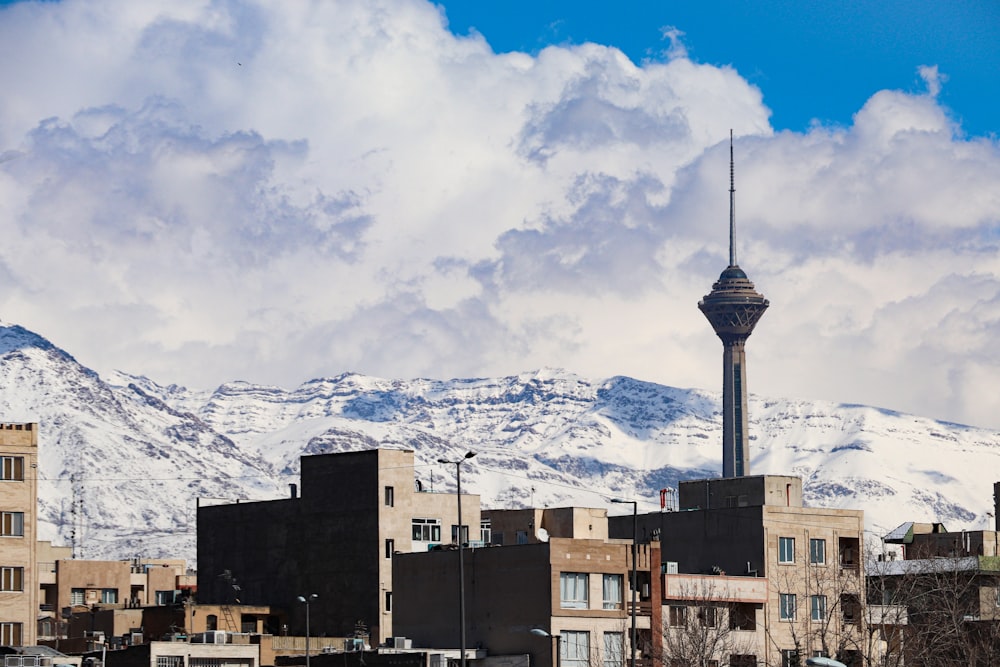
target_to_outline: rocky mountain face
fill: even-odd
[[[76,547],[77,557],[195,556],[197,503],[287,497],[289,484],[298,482],[299,456],[380,447],[413,448],[417,464],[416,475],[425,489],[454,490],[454,470],[435,461],[473,450],[479,454],[463,468],[463,490],[482,495],[483,507],[564,506],[609,506],[609,498],[639,498],[641,511],[659,511],[660,489],[675,487],[679,480],[718,476],[721,471],[720,395],[715,392],[673,388],[623,377],[591,381],[560,370],[543,370],[499,379],[387,380],[352,374],[312,380],[292,390],[239,382],[226,383],[212,392],[200,392],[121,373],[104,379],[43,338],[18,326],[0,326],[0,421],[40,423],[39,509],[41,538]],[[992,528],[992,483],[1000,479],[1000,433],[862,406],[751,397],[752,474],[793,474],[803,477],[807,504],[814,506],[865,509],[867,526],[878,535],[906,520],[941,521],[951,529]]]

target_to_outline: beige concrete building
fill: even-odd
[[[126,650],[106,652],[105,657],[105,667],[257,667],[261,666],[259,645],[248,643],[217,643],[167,642],[158,641],[131,647]]]
[[[49,542],[39,542],[38,585],[41,603],[38,619],[38,640],[49,640],[82,637],[82,632],[91,630],[89,618],[101,611],[120,611],[113,622],[107,622],[107,638],[119,637],[130,628],[141,625],[141,613],[129,614],[123,610],[177,603],[195,587],[195,575],[188,571],[184,559],[145,559],[138,557],[130,560],[107,561],[71,559],[68,548],[52,546]]]
[[[803,506],[801,479],[788,476],[757,476],[690,481],[679,484],[679,511],[639,515],[638,540],[660,539],[665,572],[709,576],[766,579],[766,603],[753,602],[754,622],[760,637],[753,659],[768,665],[790,665],[811,656],[829,655],[850,663],[859,660],[865,637],[863,575],[861,567],[863,548],[863,511],[811,508]],[[667,630],[697,622],[698,607],[706,606],[703,599],[686,611],[664,609],[663,616]],[[632,536],[632,516],[610,517],[611,537]],[[740,652],[740,659],[750,665],[750,654]],[[720,585],[713,590],[733,590],[733,585]],[[666,607],[685,606],[666,599]],[[729,656],[717,656],[721,662]]]
[[[36,617],[38,609],[37,542],[37,491],[38,425],[34,423],[0,423],[0,645],[23,646],[36,644]]]
[[[359,627],[367,628],[374,644],[393,636],[394,584],[392,566],[394,554],[421,551],[457,540],[458,507],[455,493],[434,492],[415,475],[412,450],[375,449],[364,451],[309,456],[301,458],[301,498],[295,489],[288,499],[198,507],[198,596],[201,603],[230,603],[236,595],[233,583],[239,587],[238,596],[243,603],[265,605],[287,612],[290,634],[305,634],[305,605],[296,601],[298,596],[319,596],[309,605],[311,630],[314,635],[350,636]],[[462,494],[463,542],[478,536],[468,528],[480,519],[479,496]],[[446,467],[444,475],[453,476],[453,466]]]
[[[517,545],[465,550],[466,644],[471,658],[473,649],[485,650],[490,656],[530,653],[533,666],[550,667],[556,663],[557,646],[561,667],[622,667],[630,656],[631,609],[630,602],[631,540],[578,539],[549,536],[547,540]],[[418,647],[459,647],[458,550],[414,554],[400,554],[393,560],[396,591],[395,629]],[[656,543],[639,547],[637,565],[640,583],[636,619],[640,645],[647,646],[651,627],[659,625],[659,555]],[[541,520],[548,511],[555,517],[586,517],[590,511],[578,507],[558,510],[538,510],[535,518]],[[533,635],[532,629],[545,631],[550,637]],[[496,512],[484,512],[484,516],[498,517]]]

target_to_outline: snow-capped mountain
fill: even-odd
[[[0,420],[40,422],[39,500],[42,538],[75,545],[79,556],[89,558],[172,555],[194,559],[196,503],[284,497],[297,478],[299,456],[376,447],[405,447],[415,450],[416,474],[426,489],[453,490],[453,470],[435,461],[475,450],[479,455],[462,469],[465,490],[482,495],[483,507],[562,506],[608,506],[610,497],[638,498],[641,512],[659,509],[659,489],[676,486],[677,480],[719,475],[721,468],[720,395],[715,392],[672,388],[623,377],[592,381],[555,369],[496,379],[386,380],[350,374],[307,382],[293,390],[236,381],[209,392],[197,392],[122,373],[103,379],[43,338],[18,326],[0,327]],[[752,474],[794,474],[803,477],[807,502],[814,506],[865,509],[867,526],[880,533],[906,520],[942,521],[951,529],[989,527],[993,482],[1000,480],[1000,432],[946,423],[863,406],[751,397]]]

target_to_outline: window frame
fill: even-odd
[[[5,592],[24,592],[24,567],[20,566],[3,566],[0,570],[0,591]]]
[[[779,620],[793,622],[796,620],[797,612],[797,598],[795,593],[779,593]]]
[[[625,649],[624,632],[618,631],[607,631],[603,633],[603,642],[602,661],[603,667],[624,667],[624,653]]]
[[[826,540],[822,538],[810,538],[810,564],[817,565],[826,565]]]
[[[24,456],[4,456],[0,458],[0,481],[24,481]]]
[[[589,573],[577,572],[560,572],[560,608],[565,609],[589,609]],[[571,594],[577,597],[567,597]],[[573,582],[571,587],[568,582]]]
[[[386,485],[384,488],[384,505],[387,507],[394,507],[394,487],[390,485]]]
[[[24,512],[8,511],[3,511],[0,515],[0,536],[5,537],[24,537]]]
[[[827,596],[823,595],[810,595],[810,616],[812,621],[825,621],[827,618]]]
[[[624,608],[624,576],[620,573],[604,573],[602,576],[602,609],[607,610],[616,610]],[[609,587],[609,582],[614,582],[617,586],[617,596],[609,598],[609,594],[614,595],[613,586]]]
[[[0,622],[0,644],[8,646],[22,646],[23,638],[23,623],[17,622]]]
[[[559,649],[561,666],[566,667],[590,667],[590,631],[562,630],[560,634]]]
[[[779,537],[778,550],[778,564],[794,564],[795,560],[795,537]]]
[[[411,537],[412,541],[430,543],[441,543],[441,522],[440,518],[414,517],[411,520]],[[424,540],[425,529],[430,538]],[[419,536],[415,533],[418,529],[421,531]]]
[[[668,627],[677,628],[682,628],[687,626],[687,605],[675,605],[668,606]]]
[[[118,604],[118,588],[101,588],[101,604]]]

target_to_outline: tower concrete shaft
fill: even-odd
[[[737,477],[750,475],[748,437],[748,423],[745,342],[770,303],[756,291],[753,284],[736,262],[735,241],[735,189],[731,138],[730,187],[730,263],[713,285],[712,292],[701,300],[698,305],[723,343],[723,477]]]

